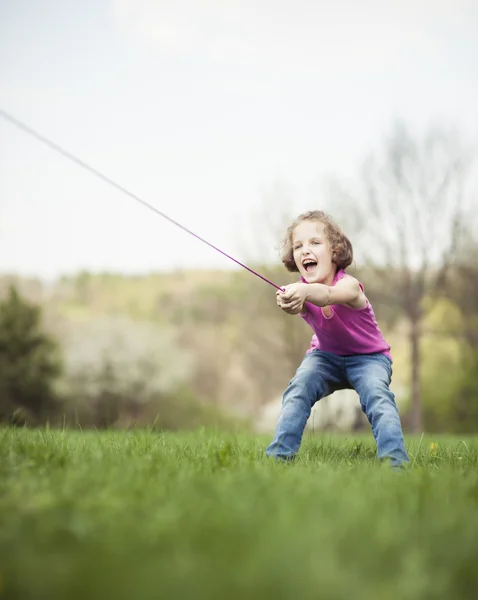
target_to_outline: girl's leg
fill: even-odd
[[[301,444],[303,433],[313,405],[320,399],[345,386],[343,369],[340,357],[318,350],[313,350],[310,354],[306,355],[292,380],[290,381],[282,399],[282,406],[274,438],[266,451],[267,456],[283,459],[290,459],[297,453]]]
[[[392,363],[386,356],[379,354],[348,357],[345,360],[347,378],[359,395],[362,407],[372,427],[372,431],[377,445],[377,454],[380,459],[389,458],[392,466],[400,466],[409,460],[405,447],[400,418],[394,396],[389,387],[392,375]]]

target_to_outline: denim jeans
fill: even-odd
[[[400,419],[393,393],[389,390],[392,374],[392,362],[383,354],[357,355],[344,357],[314,349],[305,357],[283,395],[282,406],[274,438],[266,451],[267,456],[283,459],[289,459],[296,455],[300,447],[304,430],[314,404],[322,398],[340,389],[354,389],[359,396],[361,406],[370,423],[377,446],[378,459],[390,459],[391,466],[397,467],[409,461],[405,447]]]

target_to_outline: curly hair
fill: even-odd
[[[353,261],[353,248],[351,242],[336,223],[325,212],[318,210],[305,212],[299,215],[287,229],[281,245],[281,260],[289,272],[298,272],[299,270],[295,262],[293,254],[293,234],[296,227],[303,221],[314,221],[322,223],[324,227],[325,234],[331,246],[332,254],[332,262],[336,265],[338,269],[346,269]]]

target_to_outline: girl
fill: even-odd
[[[299,216],[287,230],[283,246],[282,262],[289,271],[300,273],[300,282],[285,286],[277,294],[277,304],[285,313],[301,316],[314,331],[311,345],[295,375],[283,395],[282,407],[274,438],[266,451],[267,455],[283,460],[293,458],[299,450],[305,426],[315,402],[339,389],[354,388],[359,395],[361,406],[371,425],[379,459],[389,459],[394,468],[410,462],[405,449],[400,419],[394,397],[389,387],[392,374],[392,359],[389,346],[384,339],[376,321],[373,309],[364,293],[363,284],[344,272],[353,261],[353,249],[349,240],[327,214],[321,211],[310,211]]]

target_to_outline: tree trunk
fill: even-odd
[[[421,330],[421,320],[418,316],[411,320],[410,338],[411,350],[411,425],[413,433],[421,433],[423,429],[422,407],[421,388],[421,356],[420,352]]]

